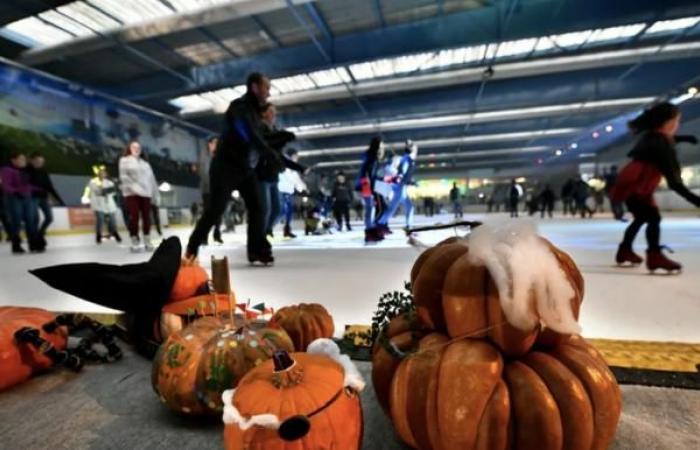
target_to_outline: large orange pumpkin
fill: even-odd
[[[497,347],[482,339],[452,339],[440,333],[432,333],[422,338],[414,348],[418,352],[405,356],[391,373],[385,373],[391,380],[388,400],[391,418],[401,439],[412,447],[422,450],[475,449],[495,449],[581,450],[606,449],[614,436],[621,409],[621,395],[615,379],[600,354],[581,338],[569,337],[554,348],[538,348],[519,359],[504,359]],[[386,370],[388,366],[380,361],[379,368]]]
[[[0,390],[4,389],[19,383],[29,378],[35,373],[45,370],[53,366],[53,362],[38,349],[32,345],[17,343],[14,336],[15,332],[25,327],[36,328],[40,333],[40,337],[49,342],[58,350],[62,350],[66,348],[68,332],[66,327],[59,327],[53,333],[48,333],[43,330],[43,325],[54,320],[55,315],[43,309],[22,307],[2,306],[0,310]]]
[[[182,259],[181,264],[170,292],[170,301],[178,301],[187,299],[194,296],[199,292],[201,292],[209,280],[209,276],[204,268],[200,266],[196,260]]]
[[[446,333],[452,337],[466,336],[487,338],[501,349],[505,354],[515,356],[522,355],[528,352],[542,332],[551,340],[561,339],[552,330],[536,327],[530,330],[522,330],[509,323],[501,306],[499,291],[490,272],[484,265],[475,263],[469,252],[469,240],[458,239],[447,241],[429,249],[419,256],[412,270],[412,287],[417,313],[422,322],[431,329]],[[569,282],[573,294],[570,300],[574,316],[577,320],[583,295],[583,279],[572,259],[564,252],[542,239],[558,264],[560,269]],[[531,303],[536,304],[542,300],[532,291]]]
[[[191,415],[214,414],[222,410],[221,393],[236,386],[241,378],[251,369],[259,365],[271,356],[277,350],[293,351],[293,343],[282,329],[261,328],[255,329],[251,326],[232,327],[229,321],[210,316],[198,319],[180,331],[172,334],[160,347],[153,362],[152,385],[162,402],[175,411]]]
[[[251,371],[243,378],[234,392],[229,392],[225,399],[224,420],[226,424],[224,434],[225,450],[310,450],[325,449],[360,450],[362,442],[363,420],[358,388],[347,381],[347,368],[327,356],[307,353],[292,353],[291,355],[279,354]]]
[[[305,351],[308,345],[315,340],[321,338],[331,338],[334,333],[334,323],[332,317],[322,305],[315,303],[301,303],[301,304],[284,307],[277,311],[271,319],[271,323],[284,329],[290,337],[294,343],[294,348],[298,351]]]

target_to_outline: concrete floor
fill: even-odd
[[[569,218],[539,221],[540,233],[571,253],[585,276],[586,293],[581,320],[585,337],[665,341],[700,342],[700,328],[697,324],[700,308],[700,218],[677,216],[665,219],[662,225],[662,241],[676,250],[674,257],[685,265],[684,273],[677,276],[650,276],[644,268],[624,269],[613,266],[613,256],[625,225],[608,219],[581,220]],[[336,321],[336,334],[341,334],[345,324],[369,324],[380,293],[401,288],[419,251],[409,246],[403,233],[396,233],[380,245],[364,246],[361,225],[357,223],[353,232],[321,236],[300,237],[296,240],[274,241],[276,262],[273,268],[249,267],[245,261],[244,228],[233,234],[225,234],[226,245],[205,247],[200,258],[207,267],[210,255],[229,255],[232,265],[232,283],[239,301],[248,299],[278,307],[294,302],[311,301],[322,303],[329,309]],[[11,256],[7,247],[0,254],[0,305],[33,305],[57,311],[82,311],[103,312],[107,310],[51,289],[27,274],[28,269],[61,263],[95,261],[109,263],[125,263],[143,261],[147,256],[130,254],[127,248],[108,242],[95,246],[91,234],[49,237],[49,251],[41,255]],[[418,237],[427,243],[433,243],[455,232],[424,232]],[[450,216],[419,218],[418,223],[448,222]],[[471,216],[467,219],[490,220],[504,219],[503,215]],[[186,239],[190,229],[183,228],[167,231]],[[645,246],[641,234],[636,249],[642,254]]]

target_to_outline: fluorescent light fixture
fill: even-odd
[[[698,88],[696,87],[691,87],[689,88],[688,88],[687,92],[689,95],[693,95],[693,96],[698,94]]]
[[[308,139],[323,137],[393,131],[398,130],[428,128],[480,123],[484,123],[507,120],[555,116],[563,113],[584,112],[594,110],[646,105],[653,101],[655,97],[640,97],[636,98],[612,99],[566,104],[472,113],[466,113],[433,117],[407,119],[347,125],[337,124],[309,124],[297,127],[289,127],[289,131],[295,132],[297,137]]]
[[[564,152],[560,149],[558,149],[555,151],[555,155],[557,156],[561,156],[563,153]]]
[[[159,185],[159,191],[165,193],[170,192],[172,191],[172,187],[170,183],[166,182],[164,182]]]
[[[581,131],[577,128],[562,128],[558,129],[535,130],[520,132],[503,133],[484,135],[476,135],[448,138],[440,138],[420,140],[414,141],[419,148],[419,155],[421,149],[457,146],[461,145],[472,144],[515,141],[533,139],[562,136],[575,134]],[[361,153],[367,150],[367,146],[363,146],[340,147],[325,149],[303,150],[299,152],[299,157],[329,156],[334,155],[357,154]],[[393,143],[385,143],[385,147],[402,147],[405,142],[395,142]],[[538,151],[545,150],[539,147],[533,147]]]

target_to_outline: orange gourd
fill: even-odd
[[[321,338],[332,338],[334,331],[334,323],[332,317],[322,305],[314,303],[309,304],[305,303],[284,307],[277,311],[271,319],[270,323],[280,327],[286,331],[294,343],[294,348],[298,351],[305,351],[308,345],[315,340]]]
[[[554,348],[539,347],[520,358],[506,360],[496,346],[483,339],[463,339],[451,340],[445,335],[433,333],[422,338],[415,347],[416,352],[402,359],[389,376],[391,381],[388,397],[390,415],[399,437],[411,447],[422,450],[435,449],[494,449],[583,450],[606,449],[614,436],[621,410],[621,395],[616,381],[601,355],[580,337],[568,337]]]
[[[175,411],[190,415],[211,415],[221,411],[221,394],[224,390],[233,388],[248,371],[264,362],[277,350],[293,351],[293,344],[284,331],[279,329],[263,328],[246,325],[232,327],[230,321],[209,316],[198,319],[180,331],[172,333],[159,349],[153,362],[152,385],[162,402]]]
[[[194,260],[183,259],[170,292],[170,301],[177,301],[184,300],[196,295],[208,281],[209,277],[206,271]]]
[[[42,329],[43,325],[54,320],[55,315],[43,309],[22,307],[2,306],[0,310],[0,391],[26,380],[34,374],[47,369],[53,366],[52,361],[33,346],[28,344],[18,344],[14,337],[15,332],[24,327],[37,328],[40,332],[40,337],[51,343],[58,351],[66,348],[68,333],[66,327],[58,327],[54,333],[47,333]]]
[[[363,422],[360,399],[357,391],[345,381],[346,372],[341,364],[324,355],[304,353],[280,354],[249,372],[240,382],[238,388],[225,399],[224,418],[225,423],[224,444],[226,450],[308,450],[327,449],[360,450],[362,441]]]
[[[500,294],[494,280],[486,267],[475,263],[469,255],[469,240],[458,240],[444,243],[429,249],[419,256],[412,271],[412,289],[417,312],[420,319],[427,327],[447,334],[452,337],[464,336],[486,338],[500,348],[505,354],[513,356],[523,355],[530,350],[541,333],[553,340],[561,339],[552,331],[539,328],[527,331],[516,328],[507,321],[499,300]],[[574,293],[570,300],[574,317],[578,318],[579,311],[583,296],[583,279],[571,257],[543,239],[570,283]],[[538,299],[533,297],[532,302],[537,303]]]
[[[420,450],[497,450],[501,449],[544,450],[604,450],[613,439],[621,411],[621,394],[616,381],[602,356],[581,337],[570,334],[575,329],[584,291],[583,279],[572,258],[546,240],[518,229],[495,229],[475,237],[445,241],[421,254],[414,265],[411,275],[416,310],[393,318],[379,334],[373,349],[372,374],[377,400],[391,419],[398,434],[407,445]],[[496,285],[498,275],[502,285],[511,289],[504,304]],[[523,324],[523,317],[537,319],[532,329],[518,328],[510,322]],[[513,307],[517,298],[517,314],[507,317],[504,308]]]

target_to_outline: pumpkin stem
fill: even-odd
[[[285,371],[294,365],[295,361],[291,357],[286,351],[275,351],[272,356],[274,365],[275,372],[281,372]]]

